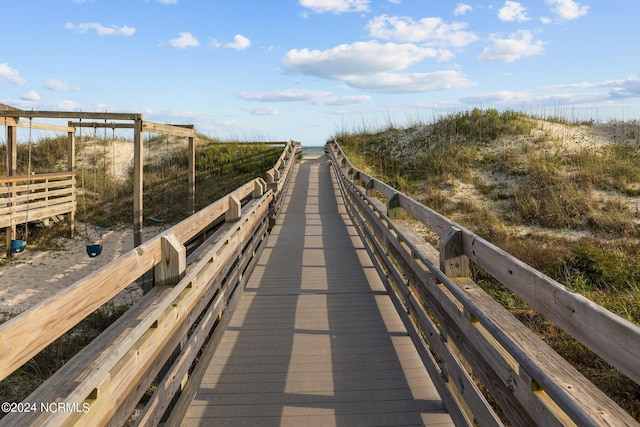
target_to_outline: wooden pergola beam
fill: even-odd
[[[20,122],[15,118],[11,117],[7,117],[0,121],[0,125],[34,129],[64,132],[73,132],[75,129],[72,127],[68,126],[52,125],[39,123],[27,122]]]
[[[146,121],[142,121],[142,131],[146,132],[164,134],[181,137],[196,137],[196,132],[193,125],[181,125],[163,124],[152,122]]]
[[[124,123],[106,122],[108,123],[102,122],[73,122],[69,121],[69,126],[75,128],[100,128],[123,129],[134,129],[135,125],[134,123]]]
[[[37,111],[15,110],[0,110],[0,117],[25,118],[40,118],[63,119],[71,119],[75,118],[80,119],[109,120],[131,120],[142,119],[142,114],[134,113],[120,113],[98,112],[59,111]]]

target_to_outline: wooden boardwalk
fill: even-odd
[[[337,188],[334,184],[326,156],[297,166],[282,212],[233,316],[229,326],[184,420],[183,426],[203,425],[292,426],[352,426],[453,425],[413,345],[347,215]]]

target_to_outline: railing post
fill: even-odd
[[[274,182],[275,180],[274,170],[272,168],[270,171],[269,169],[266,173],[265,179],[267,184],[270,184]]]
[[[468,257],[463,254],[462,237],[462,231],[460,228],[453,226],[444,234],[440,240],[440,269],[449,277],[469,277],[470,273]]]
[[[176,284],[184,277],[186,269],[186,248],[178,239],[174,234],[161,237],[161,247],[162,259],[154,268],[154,273],[155,285],[161,286],[172,285]]]
[[[254,181],[254,190],[252,194],[252,198],[254,199],[262,197],[267,190],[267,185],[263,179],[259,178]]]
[[[373,197],[375,192],[375,183],[374,179],[370,179],[365,185],[365,193],[367,197]]]
[[[347,174],[349,181],[354,182],[355,182],[355,170],[354,168],[350,168]]]
[[[360,171],[356,170],[353,175],[353,183],[357,186],[361,186],[362,184],[362,180],[360,175]]]
[[[400,194],[396,193],[387,201],[387,216],[391,219],[403,219],[403,208],[400,206],[399,195]]]
[[[17,126],[6,126],[6,139],[8,176],[15,176],[17,172]],[[16,234],[16,226],[13,224],[6,229],[6,255],[8,259],[13,257],[13,254],[10,248],[10,243]],[[16,194],[12,192],[10,199],[10,209],[12,209],[15,202]],[[11,182],[10,186],[13,187],[17,184]]]
[[[236,222],[240,220],[242,213],[242,209],[240,201],[234,196],[229,196],[228,200],[229,204],[228,209],[225,214],[225,222]]]

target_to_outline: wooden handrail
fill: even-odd
[[[14,183],[31,180],[33,182],[51,179],[66,179],[71,178],[76,176],[76,172],[58,172],[54,173],[49,173],[29,175],[21,175],[6,177],[0,177],[0,185],[7,183]]]
[[[284,164],[275,164],[284,171],[273,190],[260,178],[254,179],[212,204],[29,310],[0,325],[0,379],[4,378],[127,286],[151,270],[168,285],[156,286],[117,321],[28,397],[24,402],[58,402],[88,406],[88,412],[47,412],[8,414],[2,421],[8,425],[122,424],[130,415],[154,379],[158,378],[165,386],[157,388],[151,403],[144,409],[141,419],[159,421],[178,393],[180,397],[171,415],[176,420],[181,419],[180,410],[186,410],[184,402],[191,400],[199,382],[198,373],[205,374],[202,368],[191,369],[196,360],[207,365],[242,290],[246,280],[262,249],[275,203],[283,199],[279,193],[289,182],[295,156],[288,155],[300,148],[291,141],[283,149]],[[226,222],[188,258],[184,245],[221,218]],[[159,377],[162,368],[167,366],[169,374]],[[172,357],[177,347],[181,351],[179,357]],[[252,199],[242,206],[239,201]]]
[[[513,423],[547,425],[574,423],[581,425],[606,425],[610,420],[634,426],[634,420],[468,278],[465,266],[470,259],[547,317],[636,382],[640,383],[640,368],[636,360],[640,351],[640,328],[568,289],[445,217],[359,170],[350,163],[335,140],[326,145],[348,210],[392,295],[397,298],[396,305],[413,334],[414,342],[454,418],[462,425],[477,422],[484,425],[501,425],[500,421],[475,385],[469,369],[483,382],[505,414]],[[439,252],[401,220],[397,208],[424,224],[441,237]],[[383,195],[386,204],[375,197],[376,191]]]

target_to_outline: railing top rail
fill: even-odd
[[[49,173],[29,175],[18,175],[7,177],[0,177],[0,184],[4,183],[8,183],[25,181],[29,180],[34,181],[50,179],[64,179],[76,176],[76,172],[57,172],[53,173]]]
[[[335,148],[338,158],[351,173],[357,173],[367,187],[375,189],[388,198],[398,196],[399,205],[409,214],[442,237],[452,227],[462,230],[462,246],[463,254],[546,317],[593,351],[635,382],[640,385],[640,366],[637,361],[637,356],[640,352],[640,326],[618,316],[585,297],[572,291],[565,286],[538,271],[462,226],[416,201],[383,182],[374,178],[354,167],[344,154],[337,141],[329,141]]]
[[[389,283],[390,294],[403,300],[398,305],[402,317],[405,310],[416,325],[414,341],[419,348],[425,339],[441,367],[432,367],[429,356],[422,359],[437,375],[452,376],[457,387],[466,385],[473,389],[467,368],[457,369],[461,357],[515,424],[574,422],[580,425],[609,425],[610,420],[617,420],[621,425],[634,424],[631,417],[580,373],[469,278],[468,262],[473,261],[539,312],[611,364],[639,385],[640,371],[636,356],[640,350],[640,327],[610,312],[584,297],[575,293],[466,229],[353,166],[336,141],[328,141],[328,150],[349,206],[349,211],[375,260],[376,267]],[[473,408],[482,417],[488,405],[483,404],[470,389],[466,396],[452,398],[448,386],[443,386],[446,399],[466,413]],[[441,236],[439,253],[405,222],[399,208]],[[453,344],[441,345],[437,335]],[[377,196],[388,199],[386,206]],[[490,417],[482,419],[491,425]]]
[[[218,218],[225,215],[229,207],[230,199],[242,200],[253,195],[257,187],[264,188],[266,193],[280,191],[281,185],[269,190],[261,177],[250,181],[203,209],[130,251],[62,291],[25,312],[0,325],[0,381],[57,338],[160,262],[162,258],[161,239],[172,233],[183,245],[196,236]],[[283,151],[281,160],[294,150],[294,143],[290,141]],[[40,334],[40,330],[49,329],[43,325],[56,325],[55,330],[45,334]],[[287,162],[288,171],[292,162]],[[54,174],[54,176],[63,176],[66,174]],[[61,318],[61,311],[66,314]],[[25,338],[25,332],[29,337]]]

